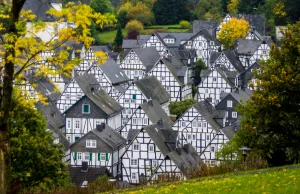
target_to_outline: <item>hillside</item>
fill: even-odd
[[[143,193],[147,194],[154,193],[201,193],[209,194],[216,193],[220,194],[225,193],[264,193],[281,194],[286,193],[290,194],[295,193],[300,193],[300,165],[290,166],[278,168],[273,168],[256,171],[247,172],[239,173],[235,173],[215,176],[172,183],[167,183],[159,185],[145,187],[141,187],[129,190],[119,191],[113,193]]]

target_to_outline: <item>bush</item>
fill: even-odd
[[[180,23],[181,28],[185,29],[189,29],[190,25],[190,23],[188,21],[182,20]]]
[[[136,30],[139,32],[141,32],[145,29],[144,28],[143,24],[136,20],[131,20],[133,21],[128,22],[125,28],[127,31],[131,31]]]
[[[126,39],[137,39],[137,37],[141,34],[136,30],[131,30],[133,31],[129,31],[127,34]]]

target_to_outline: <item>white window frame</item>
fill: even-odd
[[[138,166],[138,159],[130,159],[130,166]]]
[[[85,114],[90,114],[91,110],[90,112],[90,105],[88,104],[82,104],[82,113]],[[87,105],[88,105],[89,109],[89,111],[88,112],[84,112],[84,106]]]
[[[137,124],[137,119],[135,118],[132,119],[132,124],[135,125]]]
[[[197,122],[196,121],[192,121],[192,128],[197,128]]]
[[[152,160],[152,166],[154,166],[154,167],[158,166],[158,161],[156,160]]]
[[[204,129],[208,128],[207,127],[207,122],[203,122],[203,124],[202,124]]]
[[[233,107],[232,102],[232,100],[227,100],[227,107]]]
[[[86,142],[86,148],[96,148],[97,146],[97,141],[95,140],[87,139]]]
[[[200,128],[202,127],[202,122],[198,121],[197,123],[197,127]]]
[[[75,127],[73,128],[77,129],[80,129],[81,121],[80,119],[77,119],[73,122],[75,122]],[[78,127],[77,125],[78,123]]]
[[[214,146],[210,146],[210,150],[211,152],[215,152],[215,147]]]
[[[133,151],[140,151],[140,144],[138,143],[133,143],[132,148]]]
[[[77,160],[82,160],[82,154],[83,153],[79,152],[77,154]]]
[[[182,121],[181,124],[182,127],[186,127],[186,125],[185,121]]]
[[[154,152],[154,145],[153,144],[149,144],[148,147],[148,151],[150,152]]]
[[[232,118],[237,118],[237,112],[232,112]]]
[[[67,94],[66,92],[65,97],[66,100],[70,100],[71,98],[71,96],[68,92]]]
[[[100,161],[106,161],[106,153],[100,153]]]
[[[213,77],[213,82],[217,82],[217,78],[215,77]]]
[[[138,173],[136,172],[132,172],[131,175],[131,179],[133,180],[137,180],[138,176]]]
[[[71,129],[71,120],[67,120],[67,129]]]
[[[90,159],[90,153],[89,152],[85,152],[84,155],[84,161],[89,161]]]
[[[197,134],[192,134],[192,141],[196,141],[197,137]]]

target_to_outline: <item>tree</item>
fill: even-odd
[[[186,99],[182,101],[170,102],[169,107],[168,105],[171,114],[176,115],[177,115],[177,119],[178,118],[194,104],[198,101],[196,100],[190,99]]]
[[[181,28],[185,29],[189,29],[190,27],[190,22],[183,20],[181,22],[180,20],[180,24],[179,22]]]
[[[64,47],[66,41],[73,40],[77,42],[82,42],[88,49],[93,40],[89,28],[93,21],[102,28],[104,24],[115,22],[115,17],[109,14],[103,15],[99,13],[95,13],[88,5],[82,4],[74,5],[74,3],[70,3],[58,10],[51,8],[47,13],[49,17],[55,18],[55,22],[45,23],[40,20],[36,20],[30,10],[22,11],[22,8],[26,0],[12,0],[9,5],[5,1],[0,4],[0,10],[6,9],[6,7],[10,7],[7,12],[0,15],[0,18],[8,23],[8,28],[1,24],[0,25],[1,43],[4,49],[2,53],[3,57],[0,64],[0,165],[0,193],[6,193],[10,190],[9,187],[11,176],[10,168],[11,166],[10,154],[11,146],[10,148],[11,141],[9,137],[10,128],[8,124],[11,116],[11,109],[12,93],[14,85],[18,85],[23,78],[23,71],[35,70],[37,75],[57,74],[67,72],[69,76],[74,66],[80,63],[79,59],[70,60],[68,51],[72,48],[60,49],[55,55],[43,60],[40,54],[45,51],[55,52],[58,48]],[[75,23],[75,28],[67,27],[63,28],[58,31],[53,30],[52,37],[48,40],[36,38],[36,35],[42,32],[47,28],[57,29],[61,23]],[[102,53],[96,53],[96,57],[102,62],[106,59],[106,54]],[[50,69],[53,64],[60,67],[55,70]],[[25,24],[29,22],[34,25],[29,26]]]
[[[206,70],[207,68],[207,67],[203,61],[204,60],[200,59],[196,62],[196,65],[194,69],[195,74],[194,77],[194,85],[196,85],[196,86],[201,82],[201,78],[200,75],[202,70]]]
[[[223,16],[222,8],[222,4],[221,0],[213,0],[209,1],[205,0],[200,0],[197,5],[196,8],[196,14],[198,15],[198,19],[204,20],[211,19],[217,21],[218,21],[222,20]]]
[[[300,99],[298,96],[300,89],[299,85],[300,81],[300,70],[299,66],[300,62],[300,52],[299,48],[300,42],[300,21],[293,25],[288,25],[287,30],[283,31],[283,36],[280,47],[273,45],[270,52],[270,57],[266,62],[262,62],[260,72],[256,71],[255,73],[257,81],[257,89],[250,100],[243,106],[239,110],[243,116],[240,128],[236,136],[236,140],[239,146],[246,146],[252,148],[252,151],[257,153],[268,161],[271,166],[283,165],[293,163],[298,163],[300,158],[299,146],[300,138]]]
[[[135,30],[131,30],[133,31],[128,31],[126,38],[127,39],[137,39],[140,34],[139,31]]]
[[[69,182],[69,176],[66,170],[66,168],[62,161],[65,153],[61,150],[61,146],[54,143],[51,132],[46,131],[46,120],[38,110],[35,110],[33,103],[28,103],[23,95],[22,97],[20,89],[15,89],[11,106],[11,116],[9,120],[10,129],[9,134],[11,141],[11,148],[12,182],[21,184],[23,188],[27,189],[37,186],[46,190],[48,190],[54,187],[63,186]]]
[[[227,9],[229,13],[236,14],[238,13],[238,6],[239,0],[231,0],[229,4],[227,5]]]
[[[245,20],[243,19],[231,18],[229,22],[225,23],[222,23],[222,27],[220,32],[217,35],[217,39],[224,45],[225,49],[231,49],[234,47],[234,43],[237,39],[241,38],[245,38],[249,29],[249,23]]]
[[[125,28],[128,32],[132,31],[133,30],[138,30],[136,31],[141,32],[145,29],[144,28],[143,24],[136,20],[131,20],[133,21],[128,22]]]
[[[150,25],[152,21],[153,23],[154,17],[154,16],[151,10],[151,9],[141,2],[139,2],[134,6],[129,8],[128,12],[127,17],[129,20],[136,20],[144,24],[145,25]]]
[[[118,27],[116,35],[114,42],[115,51],[116,50],[120,50],[121,45],[122,47],[123,40],[123,36],[122,32],[121,25],[118,25]]]
[[[114,12],[114,8],[110,1],[111,0],[91,0],[90,7],[96,12],[103,14],[108,13],[112,13]]]
[[[163,0],[156,0],[156,1],[153,6],[153,12],[155,16],[156,23],[162,25],[172,24],[176,24],[180,22],[182,20],[189,20],[190,17],[189,12],[187,8],[188,2],[188,0],[179,0],[181,1],[175,0],[171,0],[167,1]]]

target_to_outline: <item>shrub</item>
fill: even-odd
[[[131,20],[133,21],[128,22],[125,28],[127,31],[131,31],[136,30],[139,32],[141,32],[145,29],[144,28],[143,24],[136,20]]]
[[[188,21],[182,20],[180,23],[181,28],[185,29],[189,29],[190,25],[190,23]]]
[[[126,39],[137,39],[137,37],[141,34],[136,30],[131,30],[133,31],[129,31],[127,34]]]

